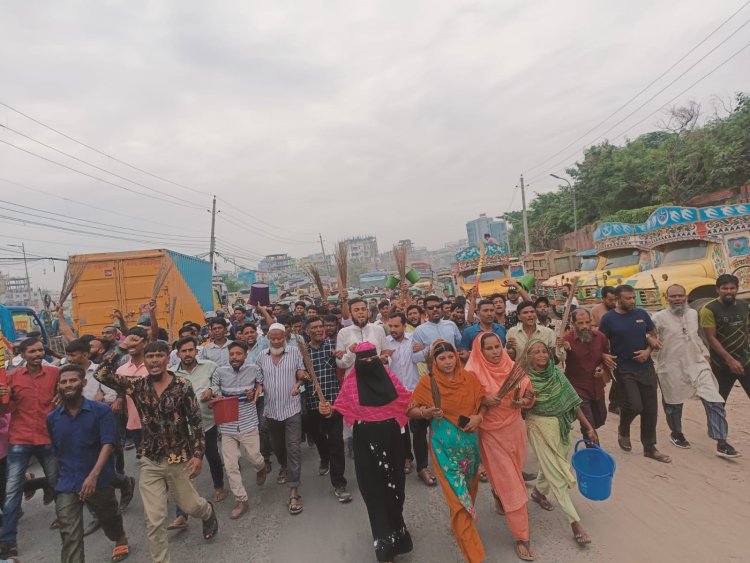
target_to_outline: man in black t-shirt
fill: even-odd
[[[620,404],[620,421],[618,429],[618,445],[625,451],[631,451],[630,426],[636,416],[641,415],[641,439],[645,456],[661,462],[670,463],[672,458],[656,450],[656,427],[658,412],[657,377],[650,354],[661,346],[655,335],[655,327],[647,312],[636,307],[636,297],[634,287],[627,285],[620,285],[615,290],[618,305],[603,316],[598,327],[600,332],[609,338],[611,352],[616,358],[617,367],[616,374]]]
[[[736,299],[739,283],[738,277],[728,274],[718,276],[716,283],[718,298],[706,304],[700,311],[700,323],[704,330],[710,347],[711,366],[719,384],[719,392],[726,402],[735,381],[739,381],[746,393],[750,398],[750,346],[748,338],[750,307],[746,301]]]

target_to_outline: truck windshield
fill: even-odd
[[[639,263],[640,251],[636,249],[622,249],[609,252],[605,254],[606,262],[603,268],[609,268],[636,265]]]
[[[662,264],[681,262],[705,258],[707,254],[707,241],[683,241],[663,249],[663,255]]]
[[[492,271],[482,271],[480,278],[480,282],[495,280],[505,278],[506,274],[501,270],[496,270]],[[464,277],[464,282],[468,284],[476,282],[476,274],[472,274]]]
[[[582,257],[579,266],[578,271],[591,271],[595,270],[599,262],[599,256],[592,256],[590,257]]]
[[[15,311],[12,313],[13,323],[18,334],[18,338],[23,338],[30,332],[37,331],[41,332],[42,330],[40,323],[34,315],[25,311]]]

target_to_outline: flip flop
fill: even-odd
[[[587,545],[591,543],[591,538],[584,532],[580,532],[573,535],[578,545],[582,546]]]
[[[525,561],[535,561],[535,555],[530,546],[530,542],[518,540],[516,543],[516,550],[519,558]],[[523,547],[524,552],[520,551]]]
[[[553,506],[545,496],[540,493],[535,489],[531,492],[530,498],[545,510],[551,511],[555,508]]]
[[[287,470],[282,469],[281,471],[280,469],[277,479],[277,484],[282,485],[287,483]]]
[[[182,516],[178,516],[167,526],[167,530],[180,530],[188,528],[188,521],[186,517]]]
[[[120,546],[115,546],[112,553],[111,562],[117,562],[122,561],[129,556],[129,545],[122,545]]]

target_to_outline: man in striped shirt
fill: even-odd
[[[253,364],[246,364],[248,349],[247,343],[240,341],[234,341],[228,345],[230,366],[218,367],[212,376],[212,384],[222,397],[238,397],[239,405],[238,410],[239,416],[237,421],[220,424],[222,451],[225,468],[236,504],[230,515],[231,519],[237,519],[248,510],[248,496],[242,482],[239,464],[239,460],[243,452],[256,471],[256,484],[261,487],[266,481],[266,466],[260,451],[260,441],[258,427],[258,417],[255,403],[260,385],[257,381],[258,368]]]
[[[268,425],[274,452],[281,466],[277,480],[278,484],[288,484],[290,491],[288,510],[293,515],[301,513],[303,508],[298,491],[301,469],[301,453],[300,446],[302,427],[300,389],[307,375],[301,355],[297,347],[287,346],[285,326],[279,323],[273,323],[268,330],[269,348],[260,354],[257,361],[258,373],[257,382],[261,384],[265,398],[264,412]]]
[[[336,351],[334,343],[326,337],[323,322],[319,316],[308,317],[306,324],[306,331],[310,339],[307,347],[313,368],[325,400],[323,406],[312,383],[306,384],[305,398],[309,423],[309,430],[317,447],[320,458],[319,475],[323,476],[329,473],[335,495],[340,502],[345,503],[352,501],[352,495],[346,490],[347,482],[344,476],[345,464],[343,433],[343,416],[330,408],[338,396],[340,387],[336,372],[336,357],[343,357],[343,351]]]

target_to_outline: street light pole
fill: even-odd
[[[569,188],[571,189],[572,196],[574,225],[575,241],[576,250],[578,250],[577,220],[577,210],[576,193],[575,186],[567,179],[562,177],[555,174],[550,174],[550,176],[563,181],[567,183]]]

